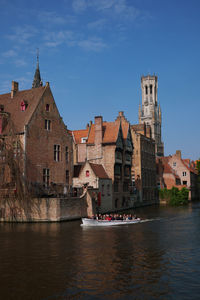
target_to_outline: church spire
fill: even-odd
[[[32,88],[36,88],[41,86],[43,85],[42,82],[40,74],[39,65],[39,50],[37,50],[37,64],[35,73],[32,85]]]

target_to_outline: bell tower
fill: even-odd
[[[142,100],[142,107],[143,108],[139,107],[139,123],[142,124],[144,123],[151,126],[152,136],[152,137],[155,141],[156,149],[155,149],[157,157],[158,156],[164,156],[164,146],[162,142],[161,135],[161,129],[162,123],[161,110],[160,105],[158,105],[157,95],[158,81],[157,76],[153,75],[148,75],[146,76],[142,76],[141,78]]]

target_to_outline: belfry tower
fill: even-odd
[[[146,125],[150,125],[152,134],[152,137],[155,141],[155,147],[156,147],[155,151],[157,156],[164,156],[164,146],[162,142],[161,136],[161,132],[162,120],[160,104],[158,105],[157,97],[157,93],[158,83],[157,76],[153,75],[153,76],[149,75],[147,76],[142,76],[141,78],[142,100],[142,109],[139,105],[139,124],[141,124],[145,123]]]

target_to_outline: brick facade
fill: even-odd
[[[73,150],[72,137],[70,133],[67,129],[60,116],[50,88],[49,83],[44,86],[23,91],[18,91],[18,84],[13,84],[11,94],[0,95],[0,105],[4,108],[0,115],[1,120],[3,114],[8,113],[9,119],[1,130],[0,139],[1,143],[7,150],[7,155],[10,146],[14,153],[14,159],[19,166],[23,184],[26,184],[33,193],[38,192],[44,193],[44,189],[51,187],[52,191],[58,185],[63,187],[72,184],[73,170]],[[16,176],[13,176],[9,181],[16,181]],[[18,150],[16,146],[17,142],[21,143]],[[9,168],[12,168],[11,164],[7,164]],[[1,164],[2,162],[3,156],[1,156]],[[13,170],[9,171],[13,174]]]

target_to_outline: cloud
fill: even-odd
[[[65,44],[70,47],[78,47],[88,51],[93,51],[98,52],[106,48],[107,48],[107,46],[105,42],[100,38],[96,37],[84,38],[81,34],[73,32],[74,31],[61,31],[57,32],[52,32],[44,36],[46,40],[45,45],[48,47],[56,47]]]
[[[95,30],[103,30],[101,29],[105,28],[107,22],[106,19],[99,19],[99,20],[92,22],[88,23],[87,25],[88,29]]]
[[[72,7],[76,13],[80,13],[86,10],[88,5],[88,4],[86,0],[73,0],[72,5]]]
[[[9,50],[5,52],[1,55],[6,58],[16,57],[17,56],[17,52],[13,50]]]
[[[48,47],[56,47],[64,43],[69,42],[73,42],[74,38],[74,33],[71,31],[59,31],[57,32],[51,32],[46,34],[45,37],[45,41],[46,39],[45,45]]]
[[[40,12],[38,16],[40,22],[45,24],[46,25],[63,25],[71,23],[76,23],[77,19],[75,16],[67,15],[66,16],[62,16],[53,11],[45,11],[41,12]]]
[[[18,67],[22,67],[27,65],[26,61],[23,59],[18,59],[14,60],[15,65]]]
[[[127,0],[73,0],[72,5],[73,8],[76,13],[82,13],[86,11],[88,9],[92,9],[101,13],[105,14],[109,13],[113,17],[118,17],[126,19],[133,20],[140,15],[140,11],[132,5],[128,5]]]
[[[5,36],[12,41],[16,41],[20,43],[28,43],[28,40],[34,37],[38,32],[39,31],[35,28],[31,26],[25,25],[27,26],[19,26],[14,28],[14,34]]]
[[[90,38],[83,40],[80,41],[76,44],[82,48],[87,51],[92,51],[99,52],[108,47],[103,41],[101,38],[93,37],[95,38]]]

